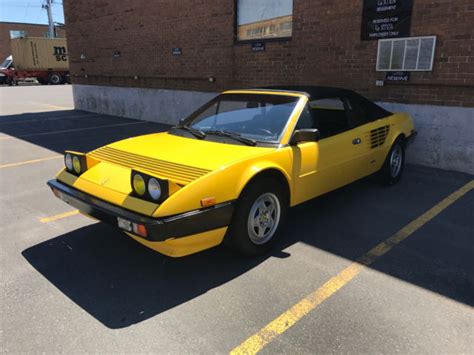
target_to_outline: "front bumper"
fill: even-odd
[[[119,228],[118,223],[118,218],[133,223],[145,226],[147,233],[146,238],[128,229],[120,228],[126,232],[149,241],[155,242],[164,241],[171,238],[180,238],[228,226],[230,224],[234,207],[234,201],[224,202],[211,207],[195,210],[172,216],[158,218],[154,218],[130,211],[99,199],[53,179],[47,182],[48,186],[52,189],[54,194],[63,201],[76,208],[81,212],[101,221]]]

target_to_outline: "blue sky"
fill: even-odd
[[[41,5],[44,3],[44,0],[0,0],[0,21],[9,22],[18,22],[31,23],[46,24],[48,23],[46,10],[42,9]],[[53,21],[64,23],[64,18],[62,0],[54,0],[52,8],[53,8]]]
[[[264,20],[282,16],[291,15],[293,11],[293,0],[239,0],[238,17],[238,24],[240,25]]]

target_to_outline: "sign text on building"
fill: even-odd
[[[410,30],[413,2],[413,0],[364,0],[362,20],[361,40],[375,40],[387,38],[406,37],[410,36]]]

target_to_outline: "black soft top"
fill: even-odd
[[[310,101],[338,97],[345,97],[358,105],[362,105],[370,116],[374,119],[386,117],[392,114],[392,113],[384,109],[370,100],[351,90],[334,87],[320,86],[291,86],[272,86],[261,88],[260,89],[284,91],[291,91],[306,94]]]

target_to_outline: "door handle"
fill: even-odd
[[[362,142],[360,138],[355,138],[352,142],[352,144],[357,145],[361,143]]]

